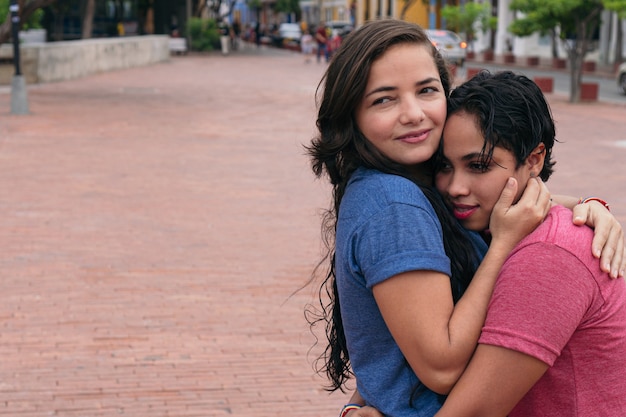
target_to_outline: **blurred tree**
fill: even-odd
[[[138,9],[138,33],[141,35],[147,34],[151,30],[147,27],[149,24],[148,20],[148,16],[150,11],[154,7],[153,0],[138,0],[137,11]]]
[[[20,29],[25,28],[39,28],[39,22],[43,14],[41,8],[49,5],[55,2],[57,0],[18,0],[19,9],[18,14],[20,18]],[[5,18],[2,24],[0,24],[0,44],[8,41],[11,37],[11,22],[9,8],[9,0],[0,0],[0,12]]]
[[[215,49],[219,46],[219,31],[217,23],[214,19],[207,19],[192,17],[189,21],[187,27],[187,34],[191,40],[191,49],[197,51],[209,51]]]
[[[459,33],[463,33],[468,44],[471,50],[474,51],[474,41],[478,30],[484,33],[497,29],[497,17],[491,15],[491,5],[487,3],[479,3],[469,2],[459,6],[453,5],[446,5],[441,10],[441,16],[447,21],[447,27]]]
[[[282,12],[287,14],[291,14],[293,13],[296,17],[297,22],[301,13],[300,9],[299,0],[277,0],[273,9],[277,12]]]
[[[568,56],[570,72],[570,102],[579,102],[582,79],[582,70],[586,54],[592,49],[592,42],[601,22],[601,13],[605,7],[620,13],[626,13],[626,0],[513,0],[510,5],[511,10],[523,12],[509,27],[509,31],[517,36],[528,36],[537,32],[541,34],[552,33],[556,34]]]
[[[93,21],[95,13],[95,0],[85,0],[83,20],[82,23],[82,39],[88,39],[92,37],[93,27]]]
[[[612,11],[617,14],[618,20],[616,39],[615,52],[615,63],[620,63],[624,61],[623,50],[623,32],[622,28],[621,21],[622,20],[626,19],[626,0],[604,0],[604,4],[606,9]]]
[[[196,5],[195,10],[193,14],[194,17],[201,17],[203,12],[207,7],[207,1],[205,0],[198,0]]]

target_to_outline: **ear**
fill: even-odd
[[[545,154],[545,145],[541,142],[529,155],[526,160],[526,164],[529,170],[531,177],[538,177],[544,166]]]

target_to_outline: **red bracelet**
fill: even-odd
[[[346,404],[343,408],[339,416],[340,417],[346,417],[346,416],[350,411],[355,410],[362,408],[362,406],[361,405],[350,403],[352,404]]]
[[[589,197],[585,198],[580,198],[578,204],[583,204],[587,203],[591,201],[595,201],[600,203],[601,204],[610,212],[610,208],[609,204],[605,201],[597,197]]]

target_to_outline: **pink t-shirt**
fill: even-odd
[[[592,229],[572,225],[572,212],[562,207],[554,207],[546,221],[516,247],[503,266],[495,288],[479,343],[500,346],[530,355],[551,366],[511,413],[509,417],[582,416],[626,417],[626,284],[623,278],[614,280],[600,270],[599,261],[591,255]]]

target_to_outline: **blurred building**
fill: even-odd
[[[192,0],[154,0],[150,3],[143,0],[96,0],[93,22],[92,37],[128,36],[146,34],[170,34],[175,30],[181,31],[192,12]],[[42,24],[47,32],[48,40],[54,41],[78,39],[82,37],[82,29],[85,4],[85,0],[67,0],[58,2],[43,9],[44,13]]]

